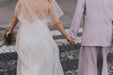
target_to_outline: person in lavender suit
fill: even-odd
[[[107,62],[107,56],[109,51],[111,47],[112,41],[113,27],[112,23],[113,19],[113,0],[78,0],[77,7],[73,18],[71,27],[70,31],[70,35],[75,43],[76,43],[78,28],[79,30],[81,20],[83,16],[83,23],[84,27],[83,28],[83,32],[81,42],[80,56],[79,61],[78,74],[81,75],[108,75]]]

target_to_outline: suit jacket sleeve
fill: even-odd
[[[78,0],[77,4],[77,8],[76,8],[72,22],[70,32],[69,34],[72,38],[74,42],[76,42],[77,34],[79,28],[81,23],[81,20],[83,16],[85,9],[85,0]]]

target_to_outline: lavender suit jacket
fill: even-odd
[[[112,41],[113,28],[112,24],[113,18],[113,0],[78,0],[77,6],[72,22],[70,33],[70,35],[73,39],[76,44],[77,33],[80,26],[81,19],[83,16],[84,22],[83,33],[82,35],[81,44],[85,46],[110,46]]]

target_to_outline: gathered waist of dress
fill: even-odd
[[[23,25],[32,25],[38,23],[36,24],[40,24],[43,25],[41,24],[47,25],[47,23],[46,19],[42,20],[36,19],[38,20],[36,20],[31,23],[30,23],[26,20],[20,17],[18,17],[19,21],[23,24],[21,25],[25,24]]]

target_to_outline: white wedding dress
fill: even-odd
[[[31,24],[20,16],[18,16],[18,18],[21,23],[21,25],[19,27],[17,35],[16,44],[18,57],[17,68],[17,75],[63,75],[63,72],[59,57],[59,50],[57,46],[50,33],[50,31],[47,25],[47,19],[49,18],[46,18],[42,20],[41,20],[37,18],[37,20],[36,20],[32,23]]]

